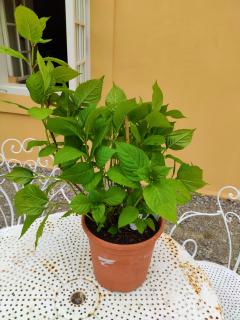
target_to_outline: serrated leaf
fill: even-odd
[[[43,120],[47,118],[51,115],[53,111],[50,109],[35,107],[31,107],[33,108],[28,109],[28,114],[33,118],[39,120]]]
[[[147,227],[147,221],[141,219],[137,219],[134,223],[137,229],[140,234],[143,234],[145,230]]]
[[[179,129],[169,134],[166,139],[166,144],[167,148],[169,148],[173,150],[181,150],[190,144],[192,139],[193,134],[195,130],[196,129],[190,130],[192,129]]]
[[[158,111],[160,110],[163,103],[163,95],[162,91],[158,85],[157,81],[156,81],[153,86],[152,89],[153,89],[152,98],[152,106],[153,110],[158,110]]]
[[[91,203],[88,198],[84,195],[83,194],[79,194],[73,198],[70,204],[70,209],[71,207],[72,211],[78,214],[86,214],[90,211]]]
[[[38,219],[41,214],[39,215],[33,215],[25,216],[24,222],[22,227],[21,234],[19,238],[21,238],[27,231],[34,222],[37,218]]]
[[[79,137],[80,137],[79,128],[79,126],[76,120],[71,118],[67,118],[58,117],[54,118],[49,118],[47,122],[47,127],[50,131],[55,133],[57,134],[61,134],[65,136],[71,136],[76,135]]]
[[[122,189],[119,187],[112,187],[105,191],[104,194],[103,200],[107,205],[114,206],[118,205],[122,203],[126,195],[126,192]]]
[[[130,124],[130,129],[132,134],[136,140],[137,143],[140,143],[141,141],[141,137],[137,126],[133,123]]]
[[[51,144],[52,145],[48,145],[40,150],[39,153],[39,157],[46,157],[53,154],[56,150],[56,149],[55,145]]]
[[[115,105],[127,99],[127,98],[124,92],[121,88],[117,86],[113,83],[113,85],[110,91],[107,96],[105,101],[106,105]]]
[[[169,173],[171,169],[171,168],[165,166],[155,165],[156,166],[151,166],[152,174],[154,180],[158,180],[162,178],[167,176]]]
[[[179,119],[184,118],[186,117],[182,114],[182,112],[176,109],[172,110],[171,110],[167,112],[166,111],[166,115],[171,117],[175,119]]]
[[[175,179],[169,179],[164,183],[167,183],[174,191],[176,198],[177,204],[182,205],[183,205],[190,201],[192,197],[191,194],[184,184],[183,184],[181,180]]]
[[[125,143],[117,143],[117,154],[119,161],[120,167],[125,176],[131,180],[135,181],[139,181],[139,177],[137,173],[138,170],[144,167],[150,166],[149,165],[149,160],[147,156],[144,152],[143,150],[132,145]]]
[[[14,198],[14,204],[18,215],[26,214],[27,215],[40,215],[44,211],[45,207],[48,202],[48,199],[44,192],[40,190],[41,189],[37,186],[32,184],[24,187],[24,188],[17,192]]]
[[[33,43],[37,43],[41,38],[42,36],[43,26],[42,22],[40,22],[37,15],[30,9],[24,6],[21,5],[16,8],[15,13],[15,17],[16,27],[19,34],[24,38],[28,40]]]
[[[149,228],[154,231],[156,230],[155,225],[153,219],[149,218],[147,218],[146,221]]]
[[[42,31],[43,32],[46,27],[46,25],[47,21],[51,18],[49,17],[41,17],[39,20]]]
[[[8,55],[15,58],[24,60],[27,64],[28,63],[28,59],[21,53],[11,48],[6,47],[2,46],[0,48],[0,53]]]
[[[94,220],[97,224],[101,224],[104,223],[106,217],[105,216],[105,205],[103,204],[99,204],[101,205],[98,205],[92,208],[92,216]]]
[[[160,145],[165,143],[165,139],[164,136],[158,135],[152,135],[150,136],[149,136],[145,139],[144,139],[143,143],[146,145]]]
[[[177,179],[181,181],[189,191],[193,192],[201,188],[207,184],[203,181],[203,172],[201,168],[197,166],[191,165],[190,165],[183,163],[180,167],[177,174]]]
[[[101,169],[103,169],[105,166],[108,160],[110,160],[112,156],[116,153],[116,150],[106,146],[100,146],[97,150],[95,154],[95,158],[97,166]]]
[[[63,171],[61,175],[58,177],[64,180],[74,182],[72,183],[82,184],[84,185],[89,183],[94,177],[94,172],[92,166],[88,163],[83,163],[78,163],[67,169]]]
[[[57,83],[67,82],[71,80],[79,75],[79,72],[75,70],[74,70],[68,66],[63,65],[56,67],[52,72],[52,76],[53,76]]]
[[[166,158],[169,158],[178,163],[183,164],[184,163],[181,159],[170,154],[168,154],[167,153]]]
[[[90,80],[80,84],[75,91],[74,97],[75,103],[79,106],[83,103],[88,103],[86,104],[95,103],[95,104],[100,101],[102,91],[103,79],[103,76],[102,78]]]
[[[48,144],[48,141],[38,140],[32,140],[28,142],[26,150],[28,151],[29,150],[36,146],[40,146]]]
[[[33,180],[34,176],[33,172],[29,169],[21,167],[14,167],[9,173],[4,176],[8,177],[6,178],[16,183],[25,185],[26,184],[30,183]]]
[[[157,111],[152,111],[146,118],[147,122],[150,129],[155,127],[156,128],[170,128],[171,126],[171,125],[165,116],[161,113]]]
[[[38,50],[37,53],[37,61],[40,72],[41,73],[44,85],[44,91],[46,92],[51,82],[51,74],[49,72],[48,68],[47,68],[43,59]]]
[[[48,215],[46,215],[40,224],[36,234],[35,244],[35,248],[37,247],[39,240],[41,237],[42,236],[45,224],[48,218]]]
[[[121,212],[119,216],[118,223],[118,227],[121,228],[130,224],[134,222],[138,217],[139,213],[138,209],[132,206],[126,206]]]
[[[144,102],[137,106],[136,108],[129,112],[128,116],[129,120],[135,123],[139,121],[144,119],[151,111],[152,106],[150,102]]]
[[[148,207],[156,214],[171,222],[176,222],[177,217],[176,204],[176,199],[174,191],[169,186],[164,184],[156,183],[157,184],[152,184],[144,188],[143,193],[144,200],[145,200]]]
[[[107,175],[109,178],[111,180],[116,183],[117,183],[126,187],[133,188],[138,188],[139,186],[139,184],[128,179],[122,172],[119,166],[116,166],[112,167],[108,170]]]
[[[50,61],[62,66],[66,66],[67,68],[68,64],[66,62],[60,59],[53,57],[44,57],[43,60],[46,61]]]
[[[33,101],[40,104],[43,102],[44,102],[45,98],[44,83],[40,72],[39,71],[36,73],[34,73],[29,76],[26,81],[26,85],[29,91],[31,97]]]
[[[81,151],[77,149],[70,146],[64,146],[63,148],[58,150],[55,155],[54,158],[54,164],[61,164],[70,161],[79,159],[84,153]]]
[[[86,191],[88,191],[88,192],[97,188],[97,187],[100,183],[102,181],[103,177],[101,172],[96,172],[98,173],[94,173],[94,176],[92,180],[87,184],[85,186]]]
[[[136,108],[137,105],[135,99],[129,99],[131,100],[126,100],[121,102],[116,105],[116,107],[115,111],[113,115],[113,122],[117,131],[119,130],[123,123],[125,119],[129,112]]]

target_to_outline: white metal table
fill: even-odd
[[[6,320],[21,319],[28,320],[57,319],[74,320],[78,319],[131,320],[156,320],[167,319],[190,320],[199,319],[204,320],[213,319],[218,320],[223,319],[220,305],[206,275],[187,252],[169,236],[164,233],[156,245],[147,279],[143,285],[134,292],[126,293],[110,292],[100,287],[95,280],[92,270],[88,241],[81,228],[80,217],[72,216],[60,220],[62,214],[58,213],[50,217],[36,252],[34,248],[35,231],[40,221],[35,223],[22,239],[18,240],[21,226],[10,227],[0,230],[0,319]],[[106,265],[110,272],[111,265]]]

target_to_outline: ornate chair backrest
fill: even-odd
[[[219,191],[217,195],[217,201],[218,211],[210,213],[205,212],[189,211],[183,213],[177,222],[177,224],[173,226],[170,232],[170,235],[173,236],[175,232],[177,227],[191,218],[204,216],[209,218],[220,217],[223,219],[224,226],[224,230],[219,231],[223,233],[226,232],[228,245],[228,260],[227,267],[235,272],[236,272],[240,266],[240,251],[237,257],[234,257],[233,252],[233,246],[232,235],[230,229],[230,225],[234,223],[238,223],[240,228],[240,212],[237,213],[235,212],[224,210],[222,203],[222,195],[227,192],[228,199],[235,200],[240,199],[240,190],[233,186],[223,186]],[[189,244],[193,245],[193,251],[192,256],[195,257],[197,253],[198,247],[197,242],[193,239],[187,239],[182,242],[182,244],[185,248]],[[238,242],[238,248],[240,248],[240,244]]]
[[[13,205],[13,197],[17,191],[22,187],[15,183],[8,181],[4,176],[8,171],[9,173],[14,166],[20,166],[29,168],[35,172],[41,173],[45,173],[45,178],[39,181],[40,190],[45,190],[49,184],[52,177],[56,176],[60,170],[57,167],[53,166],[53,161],[52,157],[44,158],[37,157],[36,148],[27,151],[27,145],[29,141],[34,140],[33,138],[28,138],[22,141],[11,137],[3,142],[0,147],[0,228],[3,227],[11,226],[22,223],[22,217],[17,217]],[[66,184],[62,184],[50,191],[50,199],[54,199],[56,197],[64,198],[68,202],[70,202],[69,195],[71,193]]]

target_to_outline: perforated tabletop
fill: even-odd
[[[213,319],[218,320],[223,319],[217,298],[205,274],[197,265],[185,250],[170,237],[164,233],[156,245],[150,269],[145,283],[136,291],[128,293],[113,293],[101,288],[95,280],[92,270],[88,241],[81,228],[80,217],[72,216],[60,220],[62,214],[58,213],[50,217],[36,252],[33,245],[39,221],[35,223],[22,239],[18,241],[21,225],[0,230],[0,319],[7,320],[20,319],[29,320],[56,319],[75,320],[79,319],[102,320],[159,320],[164,319],[191,320],[198,319],[204,320]],[[106,264],[106,268],[111,272],[111,265]]]

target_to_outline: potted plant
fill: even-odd
[[[32,74],[26,79],[26,85],[36,106],[29,108],[20,105],[32,118],[42,121],[46,134],[46,140],[28,142],[28,149],[41,146],[39,157],[51,155],[54,159],[54,164],[60,168],[61,173],[51,181],[45,191],[40,190],[37,181],[43,178],[27,168],[16,167],[6,176],[11,180],[24,186],[15,195],[15,207],[18,215],[25,215],[21,237],[44,211],[45,215],[39,226],[36,237],[36,246],[49,216],[58,210],[60,204],[56,201],[50,201],[48,195],[52,189],[63,182],[67,183],[75,193],[64,216],[72,214],[82,216],[82,225],[89,239],[95,276],[101,286],[114,291],[130,291],[141,285],[146,276],[155,242],[163,231],[164,219],[175,223],[177,218],[177,205],[183,205],[191,199],[191,194],[205,185],[202,176],[202,170],[197,166],[185,163],[175,156],[175,151],[184,149],[191,142],[194,129],[175,129],[176,119],[185,118],[180,111],[175,109],[169,110],[168,105],[163,104],[163,94],[157,83],[154,82],[151,101],[128,99],[123,90],[114,84],[106,98],[104,106],[96,107],[101,98],[103,78],[91,80],[82,83],[74,90],[68,89],[68,82],[78,76],[78,72],[74,70],[65,62],[53,57],[42,57],[38,50],[38,44],[46,42],[42,37],[48,18],[38,18],[34,12],[23,6],[18,6],[15,12],[16,27],[19,34],[30,42],[32,52],[30,60],[13,49],[2,47],[1,52],[23,60],[31,66]]]

